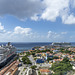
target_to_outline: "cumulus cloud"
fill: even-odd
[[[66,34],[68,33],[66,32],[61,32],[59,33],[51,31],[48,31],[48,33],[43,34],[35,32],[36,31],[32,31],[34,30],[30,28],[25,28],[20,26],[16,26],[13,30],[9,31],[5,31],[4,33],[0,33],[0,37],[1,35],[0,40],[2,42],[9,42],[7,41],[14,42],[41,42],[45,41],[48,42],[46,41],[50,42],[48,41],[53,42],[65,41],[69,41],[70,40],[71,42],[72,38],[74,39],[75,36],[71,37],[73,35],[69,36],[68,35],[68,40]],[[0,25],[2,27],[0,27],[2,31],[5,30],[4,26]]]
[[[18,26],[14,28],[14,34],[22,34],[27,35],[31,33],[32,29],[30,28],[23,28],[19,26]]]
[[[56,21],[57,18],[60,17],[62,21],[62,23],[67,24],[75,24],[75,15],[74,17],[75,13],[71,10],[74,10],[75,8],[75,0],[14,0],[16,1],[12,0],[0,0],[0,16],[3,16],[9,14],[7,15],[12,15],[17,17],[18,18],[22,21],[24,21],[28,18],[32,19],[32,20],[36,21],[40,19],[41,21],[41,19],[51,21],[53,22]]]
[[[30,18],[33,20],[36,21],[40,18],[36,15],[36,14]]]
[[[66,8],[68,8],[69,4],[69,0],[44,0],[44,3],[46,7],[41,17],[43,19],[50,20],[51,21],[55,21],[58,16],[60,16],[60,12]]]
[[[1,22],[0,24],[0,30],[4,30],[4,26],[1,25]]]
[[[70,37],[70,36],[66,36],[67,32],[61,32],[59,33],[51,31],[48,31],[47,38],[49,40],[52,42],[58,42],[62,41],[60,42],[69,41]],[[68,37],[68,39],[66,38]]]
[[[5,31],[4,27],[1,23],[0,21],[0,33],[6,32]]]
[[[48,30],[48,34],[47,37],[53,39],[60,37],[60,35],[55,32],[49,31]]]
[[[30,18],[30,17],[35,15],[36,14],[40,13],[42,8],[42,2],[39,0],[14,0],[16,1],[12,0],[0,0],[0,16],[6,15],[7,14],[15,16],[18,18],[24,20],[22,19]]]
[[[52,21],[56,21],[56,20],[59,16],[62,20],[62,23],[67,24],[75,24],[75,15],[74,17],[75,13],[71,11],[74,10],[75,6],[75,0],[44,0],[44,2],[43,2],[45,6],[45,10],[43,12],[41,16],[42,19]]]
[[[32,42],[41,41],[42,38],[43,39],[42,35],[40,35],[36,32],[35,32],[30,28],[25,28],[20,26],[16,26],[13,30],[9,31],[7,31],[4,33],[0,33],[0,37],[1,35],[0,40],[0,41],[5,42],[11,41],[12,42]],[[4,28],[3,27],[3,29],[4,29]],[[42,41],[43,41],[44,40],[42,40]]]
[[[75,16],[73,16],[72,14],[70,15],[64,17],[64,15],[62,18],[64,23],[67,24],[75,24]]]

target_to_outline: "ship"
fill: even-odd
[[[13,47],[9,41],[8,44],[4,45],[6,46],[2,45],[0,47],[0,68],[4,66],[6,64],[11,60],[14,59],[12,58],[16,56],[16,48],[14,46]]]
[[[57,46],[71,46],[71,43],[67,42],[54,42],[50,45]]]

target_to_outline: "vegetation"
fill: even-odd
[[[48,63],[50,60],[53,60],[53,58],[47,58]]]
[[[51,51],[48,49],[44,50],[39,51],[41,50],[36,50],[36,53],[47,52],[53,53],[53,51]]]
[[[21,62],[20,58],[19,57],[19,62]]]
[[[74,52],[67,50],[62,50],[61,48],[60,52],[65,53],[73,54],[72,53]]]
[[[59,57],[55,56],[54,55],[53,59],[59,59]]]
[[[40,50],[42,51],[38,50],[36,51],[37,53],[46,52],[46,50]]]
[[[75,60],[75,55],[74,58]]]
[[[50,60],[56,59],[59,59],[59,57],[55,56],[51,58],[49,56],[47,59],[48,63]]]
[[[34,56],[32,57],[35,57],[35,52],[30,53]]]
[[[38,74],[41,75],[40,71],[38,71]]]
[[[34,65],[30,67],[33,69],[36,69],[37,67],[38,66]]]
[[[26,64],[32,64],[28,57],[27,56],[23,56],[22,59],[23,63]]]
[[[50,53],[53,53],[53,51],[50,51]]]
[[[64,75],[64,73],[66,73],[68,71],[72,70],[72,66],[69,61],[67,57],[62,60],[64,61],[58,62],[53,63],[51,68],[49,68],[55,72],[56,73],[52,75]]]
[[[34,60],[38,59],[36,58],[38,57],[34,58]]]
[[[26,52],[26,57],[30,55],[31,55],[30,52]]]
[[[24,68],[23,70],[24,72],[26,68]]]

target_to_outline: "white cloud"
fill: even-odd
[[[36,15],[36,14],[30,18],[33,20],[36,21],[40,18]]]
[[[48,42],[46,41],[50,42],[48,41],[53,42],[57,42],[61,41],[62,42],[67,41],[71,41],[73,37],[73,41],[75,36],[71,37],[73,35],[69,36],[71,35],[67,36],[66,37],[67,32],[61,32],[59,33],[51,31],[48,31],[48,33],[43,34],[35,32],[30,28],[26,28],[19,26],[16,27],[13,29],[15,31],[7,31],[4,33],[0,33],[0,37],[1,35],[0,40],[2,42],[9,42],[7,41],[14,42]],[[3,29],[4,29],[4,28],[3,27]],[[68,39],[67,40],[67,38],[68,38]]]
[[[63,22],[66,24],[75,24],[75,15],[74,17],[71,13],[71,15],[65,16],[65,18],[63,18]]]
[[[69,41],[70,38],[67,36],[66,37],[67,33],[68,32],[61,32],[59,33],[51,31],[48,31],[47,38],[49,41],[54,42],[62,42]],[[68,38],[68,39],[67,40],[67,38]]]
[[[70,35],[67,36],[67,33],[69,32],[62,32],[58,33],[53,31],[48,31],[48,33],[43,33],[45,34],[38,33],[34,31],[32,30],[34,29],[29,28],[25,28],[20,26],[16,26],[13,30],[10,31],[6,31],[6,30],[2,24],[0,22],[0,37],[1,35],[0,40],[2,42],[9,42],[7,41],[14,42],[48,42],[46,41],[50,42],[48,41],[52,42],[56,42],[63,41],[61,42],[66,41],[73,41],[75,37],[75,36],[70,34]],[[75,32],[72,33],[75,34]],[[4,31],[5,31],[5,32],[4,33]],[[67,40],[67,38],[68,38],[68,39]]]
[[[48,31],[48,33],[47,37],[53,39],[60,37],[60,35],[54,32],[50,31]]]
[[[0,30],[4,30],[4,26],[1,25],[1,22],[0,24]]]
[[[14,34],[20,34],[27,35],[31,33],[32,29],[30,28],[23,28],[19,26],[18,26],[14,28]]]
[[[15,0],[17,1],[11,0],[0,0],[0,16],[3,16],[9,14],[7,15],[12,15],[18,18],[22,21],[24,21],[29,18],[35,21],[42,19],[45,20],[52,21],[52,22],[56,21],[57,18],[60,17],[62,21],[62,23],[67,24],[75,24],[75,15],[74,17],[75,13],[70,10],[74,10],[75,8],[75,0]]]
[[[5,31],[4,27],[1,23],[0,21],[0,33],[6,32]]]
[[[52,21],[56,21],[57,16],[58,17],[61,17],[63,23],[66,24],[75,24],[75,15],[74,17],[75,13],[70,10],[74,10],[75,6],[75,1],[73,0],[44,0],[44,2],[43,2],[45,6],[45,10],[43,12],[41,16],[41,19]]]
[[[61,34],[67,34],[67,32],[61,32]]]
[[[44,0],[44,4],[46,7],[41,17],[43,19],[50,20],[51,21],[55,21],[58,16],[60,16],[60,12],[66,8],[68,8],[69,4],[69,0]]]
[[[6,35],[7,38],[9,38],[4,40],[8,40],[8,39],[14,42],[16,41],[17,43],[17,41],[22,42],[31,42],[35,41],[33,42],[40,41],[41,41],[42,36],[37,33],[38,32],[32,32],[34,31],[30,28],[26,28],[19,26],[18,26],[14,28],[14,31],[7,31],[4,35]],[[4,37],[3,34],[1,35]],[[9,35],[9,36],[8,37],[8,35]],[[13,38],[12,39],[12,37],[13,37]]]

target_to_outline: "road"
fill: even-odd
[[[36,70],[32,70],[32,74],[30,75],[37,75]]]
[[[25,67],[19,67],[18,70],[20,71],[18,75],[24,74],[22,73],[24,68]]]
[[[36,65],[36,61],[34,59],[32,55],[31,55],[28,57],[29,59],[32,63],[32,65]],[[32,70],[32,74],[28,74],[31,75],[37,75],[36,70]]]
[[[27,65],[27,66],[24,72],[23,73],[23,69],[26,67],[22,64],[22,67],[19,67],[18,71],[19,69],[19,72],[20,70],[19,75],[26,75],[24,74],[29,75],[37,75],[37,74],[36,70],[33,70],[29,67],[31,66],[36,64],[36,63],[32,55],[31,55],[28,57],[31,62],[32,62],[32,65]]]
[[[28,57],[29,59],[32,63],[33,66],[34,64],[35,66],[36,62],[34,59],[32,55],[31,55]]]

